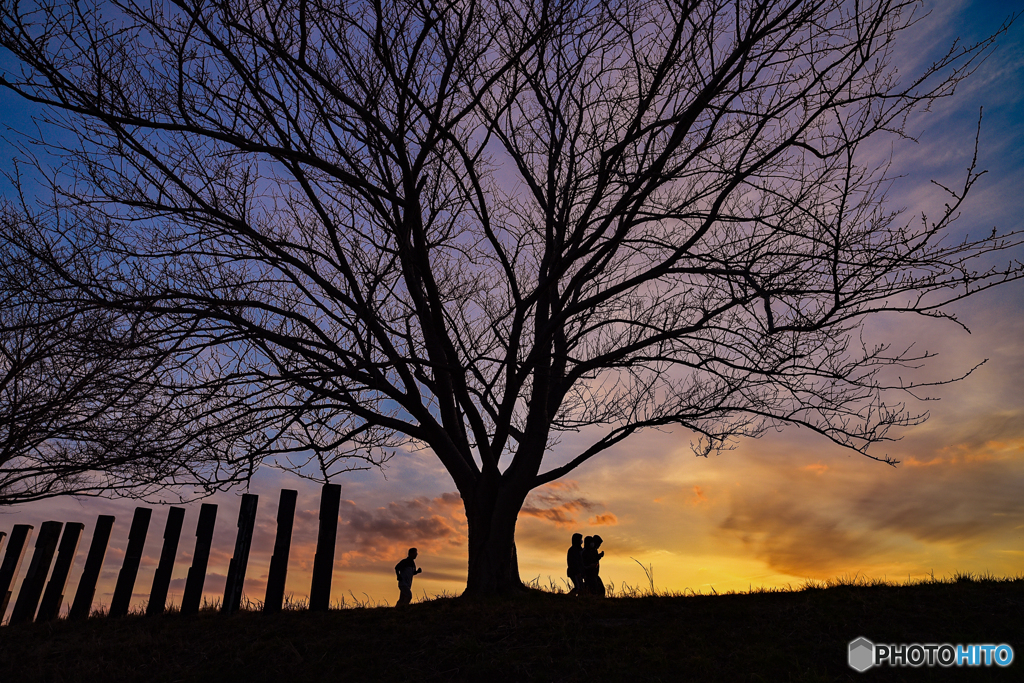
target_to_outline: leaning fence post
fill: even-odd
[[[159,563],[155,573],[149,601],[146,612],[147,616],[161,615],[165,611],[166,600],[185,514],[185,509],[180,507],[170,507],[163,538],[163,543]]]
[[[252,494],[243,494],[240,507],[237,525],[238,528],[233,556],[230,560],[225,589],[222,611],[229,614],[235,612],[240,608],[240,604],[257,509],[258,501],[258,495]]]
[[[282,489],[277,515],[277,529],[274,549],[269,568],[267,586],[264,604],[264,612],[276,612],[281,610],[283,601],[294,518],[297,495],[297,490]]]
[[[142,557],[151,516],[153,510],[143,507],[136,507],[131,527],[129,532],[128,543],[122,567],[119,573],[109,611],[109,617],[119,617],[127,614]]]
[[[7,549],[3,561],[0,565],[0,621],[2,621],[7,609],[12,593],[12,588],[19,572],[34,526],[25,524],[19,524],[14,526],[7,544]]]
[[[203,591],[218,508],[216,504],[203,503],[201,507],[196,533],[196,543],[193,555],[193,562],[188,572],[182,600],[181,614],[196,614],[199,610]]]
[[[314,559],[309,605],[309,610],[326,611],[329,607],[336,543],[338,516],[340,505],[341,485],[328,483],[322,487],[317,548]]]
[[[42,524],[28,569],[17,598],[9,623],[13,625],[20,623],[31,622],[34,618],[43,589],[58,542],[63,523],[54,521],[47,521]]]
[[[84,619],[89,616],[96,588],[115,518],[109,515],[99,515],[91,542],[89,551],[68,618],[73,620]]]
[[[69,522],[64,525],[64,530],[59,543],[56,560],[54,564],[50,579],[46,586],[36,619],[39,622],[49,621],[57,618],[62,605],[66,586],[84,528],[84,523]]]

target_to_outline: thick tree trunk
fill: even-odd
[[[516,495],[506,491],[491,492],[478,490],[485,487],[479,487],[474,496],[468,498],[464,494],[469,536],[469,556],[467,586],[463,596],[470,597],[517,594],[525,590],[519,574],[515,543],[515,527],[519,511],[525,499],[525,494]]]

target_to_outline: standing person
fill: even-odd
[[[589,569],[589,565],[597,559],[593,547],[593,536],[585,536],[581,556],[583,563],[583,580],[582,593],[588,595],[592,592],[587,581],[590,573]]]
[[[579,533],[573,533],[571,541],[571,546],[567,552],[567,574],[574,586],[568,595],[576,596],[580,595],[584,590],[584,572],[582,552],[583,552],[583,536]]]
[[[582,556],[584,567],[584,582],[588,593],[604,597],[605,595],[605,588],[603,583],[599,576],[600,560],[604,556],[604,552],[599,552],[598,549],[603,541],[599,535],[585,538]]]
[[[422,569],[416,567],[415,562],[418,552],[416,548],[409,548],[407,557],[399,562],[395,567],[396,575],[400,592],[400,596],[395,606],[400,606],[407,605],[411,602],[412,596],[411,588],[414,575],[421,573]]]

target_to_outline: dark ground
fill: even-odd
[[[65,622],[0,628],[0,683],[28,681],[406,681],[413,683],[432,681],[875,681],[930,680],[1024,681],[1024,577],[1008,580],[960,579],[911,585],[844,585],[795,591],[706,596],[585,599],[535,592],[514,601],[470,602],[445,597],[403,609],[377,608],[333,610],[327,613],[287,611],[271,616],[249,611],[230,616],[208,611],[192,617],[170,614],[159,617],[93,618],[83,623]],[[874,668],[860,674],[847,666],[847,644],[861,635],[876,643],[1010,644],[1016,655],[1010,667]]]

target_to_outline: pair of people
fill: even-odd
[[[572,535],[572,544],[567,553],[567,573],[574,586],[569,594],[577,596],[585,594],[605,597],[605,587],[599,575],[600,567],[600,559],[604,557],[604,551],[598,551],[604,539],[597,535],[584,538],[582,534],[576,533]]]

